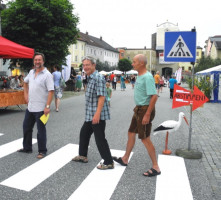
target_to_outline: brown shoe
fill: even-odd
[[[88,161],[87,157],[81,156],[77,156],[73,158],[72,161],[79,162],[88,163]]]
[[[39,153],[37,156],[38,159],[41,159],[45,157],[47,155],[43,153]]]
[[[97,166],[97,169],[103,170],[110,169],[114,169],[114,163],[107,165],[106,165],[102,163],[99,163],[101,164]]]

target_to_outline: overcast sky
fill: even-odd
[[[151,49],[151,34],[156,32],[157,24],[159,25],[167,21],[178,24],[180,31],[190,31],[195,25],[197,32],[197,45],[204,47],[205,43],[209,36],[221,35],[221,16],[220,12],[221,0],[212,0],[208,1],[204,0],[199,1],[197,0],[187,0],[183,1],[173,0],[71,0],[75,7],[74,14],[78,15],[80,19],[80,23],[78,27],[80,31],[85,33],[86,31],[91,35],[97,37],[102,36],[105,41],[114,47],[141,48],[146,47]]]

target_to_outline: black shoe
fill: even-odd
[[[17,152],[28,153],[32,153],[32,150],[19,149],[18,151],[17,149]]]

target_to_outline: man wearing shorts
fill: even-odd
[[[147,58],[141,54],[137,54],[133,59],[132,65],[134,70],[138,71],[138,76],[135,84],[134,97],[136,107],[134,108],[134,112],[128,132],[128,139],[127,144],[126,151],[123,157],[113,157],[113,160],[124,166],[127,166],[130,155],[135,143],[136,137],[136,133],[138,133],[138,136],[141,140],[148,152],[152,162],[152,167],[146,172],[142,175],[150,177],[158,175],[161,173],[156,158],[155,149],[151,141],[150,136],[151,129],[152,123],[151,123],[154,118],[155,114],[155,104],[157,100],[157,94],[154,79],[151,73],[147,72],[146,66],[147,62]]]

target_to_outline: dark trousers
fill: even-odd
[[[116,85],[117,83],[116,82],[112,82],[113,89],[116,90]]]
[[[173,93],[174,89],[170,89],[170,98],[173,99]]]
[[[37,133],[38,149],[39,153],[46,153],[47,151],[46,144],[47,140],[46,135],[46,128],[45,126],[40,119],[40,118],[44,113],[43,111],[39,112],[29,112],[27,108],[26,110],[25,116],[24,120],[23,125],[23,148],[26,150],[32,150],[32,138],[33,128],[36,121],[37,125]]]
[[[113,161],[109,147],[107,140],[105,138],[105,131],[106,121],[104,120],[100,120],[99,124],[92,124],[92,122],[84,122],[84,123],[81,129],[80,134],[79,154],[80,156],[84,156],[87,157],[88,152],[88,148],[91,135],[94,133],[96,144],[99,152],[103,160],[105,165],[112,164],[113,162]]]

